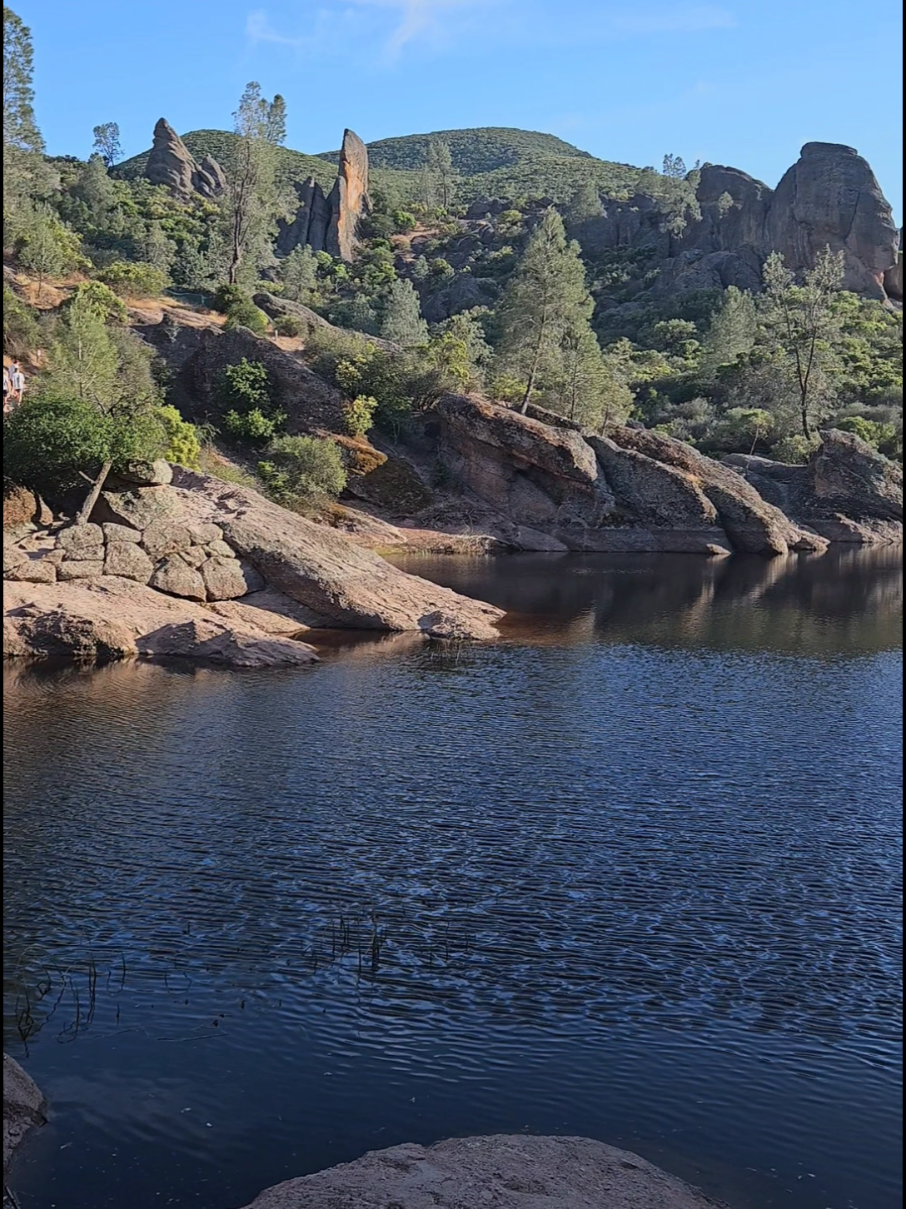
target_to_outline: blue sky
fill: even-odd
[[[115,0],[14,0],[13,7],[34,32],[36,113],[51,152],[88,155],[94,124],[117,120],[127,156],[149,147],[153,124],[162,115],[178,130],[228,128],[241,91],[248,80],[259,80],[266,95],[283,94],[288,106],[288,145],[312,153],[337,147],[345,125],[368,141],[394,135],[468,126],[512,126],[553,133],[604,159],[659,166],[665,152],[736,166],[774,186],[807,140],[846,143],[870,161],[898,219],[902,222],[902,15],[899,0],[718,0],[714,3],[679,0],[158,0],[153,4]]]

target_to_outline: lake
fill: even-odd
[[[52,1103],[52,1121],[26,1144],[13,1181],[23,1209],[143,1209],[165,1205],[237,1209],[268,1185],[398,1143],[493,1132],[582,1134],[633,1150],[742,1209],[890,1209],[901,1197],[902,960],[902,563],[899,549],[783,560],[678,556],[517,556],[493,560],[413,559],[406,568],[512,610],[500,644],[438,646],[410,636],[323,635],[323,663],[307,669],[242,673],[142,665],[4,673],[4,1048],[20,1059]]]

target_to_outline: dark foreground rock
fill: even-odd
[[[5,1186],[10,1164],[14,1151],[32,1129],[45,1123],[44,1098],[32,1079],[12,1057],[4,1053],[3,1058],[3,1173]]]
[[[495,1135],[443,1141],[429,1148],[410,1143],[367,1154],[356,1161],[277,1185],[260,1194],[247,1209],[428,1209],[597,1209],[714,1209],[720,1203],[634,1154],[585,1138]]]

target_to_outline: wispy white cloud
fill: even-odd
[[[306,5],[304,34],[276,29],[265,9],[254,10],[247,18],[246,34],[250,44],[269,43],[317,53],[356,49],[377,50],[386,63],[396,62],[407,49],[416,47],[441,52],[458,48],[467,37],[486,50],[491,45],[565,47],[667,34],[687,34],[733,28],[737,25],[732,12],[719,5],[676,2],[630,6],[623,0],[613,4],[602,0],[321,0],[321,5]]]

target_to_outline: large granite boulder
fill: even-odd
[[[368,155],[364,142],[353,132],[346,128],[339,158],[338,175],[328,201],[329,217],[324,247],[327,252],[346,261],[351,261],[358,245],[359,224],[362,218],[371,209],[368,194]]]
[[[482,1209],[654,1209],[719,1209],[719,1204],[701,1191],[634,1154],[582,1137],[495,1136],[449,1139],[429,1147],[408,1143],[368,1153],[358,1160],[277,1185],[261,1193],[246,1209],[382,1209]]]
[[[791,551],[817,551],[825,549],[826,541],[800,529],[777,508],[769,503],[736,471],[703,455],[683,442],[653,431],[621,427],[611,431],[610,437],[621,449],[632,450],[666,466],[673,467],[684,474],[713,505],[720,525],[737,551],[771,556],[784,555]]]
[[[197,195],[211,199],[220,196],[226,187],[226,178],[219,164],[210,157],[206,157],[198,164],[182,140],[165,119],[160,118],[154,128],[153,144],[146,163],[144,176],[153,184],[166,186],[180,200],[185,202]]]
[[[787,171],[774,193],[766,225],[765,251],[779,251],[791,269],[807,268],[827,245],[834,252],[843,250],[845,261],[844,288],[881,299],[885,298],[884,273],[897,263],[898,233],[889,206],[867,161],[851,147],[814,141],[803,146],[798,162]]]

